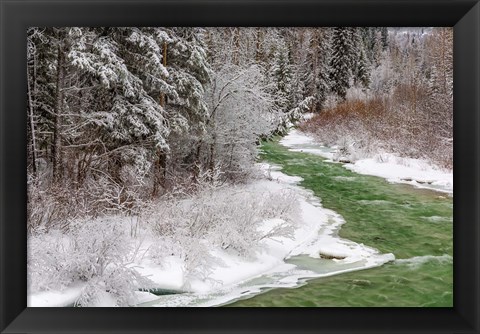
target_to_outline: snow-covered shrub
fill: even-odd
[[[184,244],[185,244],[184,240],[180,237],[175,237],[172,235],[165,234],[167,235],[156,235],[155,240],[153,244],[149,246],[148,250],[148,254],[151,259],[158,263],[162,263],[168,257],[172,256],[180,258],[184,258],[185,254]]]
[[[47,233],[37,231],[34,233],[30,234],[27,240],[27,287],[30,292],[34,292],[55,289],[62,290],[72,282],[70,274],[65,267],[69,260],[70,256],[70,246],[68,238],[59,230],[51,230]]]
[[[208,236],[209,240],[225,249],[231,249],[243,256],[250,256],[255,253],[256,247],[261,240],[265,238],[271,238],[277,236],[291,237],[294,225],[294,218],[298,211],[298,202],[292,193],[287,191],[260,193],[253,190],[247,191],[243,190],[236,193],[229,193],[227,198],[231,201],[226,201],[223,199],[226,194],[218,193],[214,199],[222,216],[217,218],[217,222]],[[282,219],[288,223],[281,228],[275,227],[269,231],[264,231],[260,228],[264,220],[275,218]]]
[[[75,303],[76,306],[101,306],[105,299],[108,303],[108,306],[130,306],[135,305],[136,301],[135,291],[142,289],[147,289],[153,287],[152,283],[133,269],[122,264],[112,264],[107,267],[102,276],[95,276],[88,280],[86,286],[84,287],[80,296]]]
[[[156,263],[161,264],[168,258],[172,256],[182,260],[182,270],[185,278],[185,282],[189,282],[192,279],[208,280],[211,273],[212,266],[219,261],[209,253],[208,243],[207,241],[182,235],[172,235],[166,237],[162,236],[156,237],[154,243],[149,247],[148,252],[149,257]],[[182,287],[188,291],[189,286]]]
[[[195,238],[188,238],[183,242],[184,246],[184,255],[182,259],[184,262],[183,270],[185,278],[185,282],[189,282],[192,279],[198,279],[204,281],[209,280],[212,269],[215,264],[221,263],[219,259],[210,254],[208,241]],[[189,289],[188,285],[183,288]]]
[[[319,114],[301,124],[300,128],[304,131],[312,133],[318,141],[328,146],[339,146],[334,159],[344,158],[351,161],[374,156],[383,152],[388,152],[408,157],[425,159],[435,164],[446,167],[451,166],[453,152],[452,147],[452,141],[447,141],[432,130],[431,121],[425,111],[425,105],[420,103],[424,97],[422,92],[418,92],[418,111],[413,110],[404,100],[409,98],[412,93],[410,87],[403,85],[398,85],[395,89],[392,96],[388,98],[372,98],[368,100],[349,100],[326,109]]]
[[[269,219],[276,218],[284,220],[294,226],[297,217],[301,214],[297,196],[294,191],[286,189],[276,192],[269,192],[263,196],[262,209],[261,216],[265,219]]]
[[[216,163],[211,169],[206,169],[199,165],[196,166],[198,171],[198,175],[196,179],[196,189],[206,189],[208,188],[213,189],[221,186],[226,182],[223,178],[224,173],[221,168],[220,163]]]
[[[192,240],[205,240],[214,245],[231,250],[242,256],[248,256],[253,254],[258,243],[263,239],[281,235],[290,236],[292,229],[285,226],[277,227],[270,231],[263,231],[259,228],[265,219],[279,218],[287,222],[290,227],[294,224],[295,215],[298,214],[298,202],[292,192],[285,191],[275,192],[259,192],[246,186],[238,186],[222,189],[209,189],[187,197],[181,200],[160,201],[144,218],[151,225],[155,235],[163,239],[158,240],[162,245],[153,250],[154,257],[159,258],[159,254],[163,252],[168,255],[175,255],[185,258],[191,249]]]
[[[208,235],[208,239],[215,245],[221,246],[224,249],[228,249],[233,250],[242,256],[248,256],[252,254],[260,237],[258,226],[261,222],[261,217],[259,216],[261,203],[256,200],[261,199],[253,194],[241,194],[243,195],[229,197],[235,200],[234,204],[232,203],[226,203],[219,198],[215,198],[218,202],[216,209],[219,209],[217,216],[212,217],[215,223],[211,228]]]
[[[141,186],[130,186],[125,182],[123,186],[106,176],[99,176],[95,178],[88,178],[79,188],[75,184],[55,185],[42,184],[33,181],[28,185],[27,230],[30,234],[42,230],[58,229],[67,230],[71,221],[86,219],[90,217],[96,218],[103,215],[124,214],[134,214],[140,211],[146,201],[145,197],[142,192]],[[133,171],[126,167],[122,173],[124,178],[126,173],[132,178]]]
[[[76,201],[77,196],[74,196],[74,191],[67,187],[51,185],[43,185],[36,182],[32,182],[28,185],[27,222],[27,231],[30,233],[35,233],[38,231],[47,231],[51,229],[63,229],[67,226],[69,221],[85,214],[85,207]]]
[[[131,250],[130,241],[127,233],[126,224],[114,220],[115,218],[103,219],[77,221],[71,225],[68,235],[72,244],[71,248],[72,252],[70,262],[72,275],[73,279],[88,280],[95,276],[103,276],[108,266],[111,264],[125,263],[127,256]]]
[[[349,100],[366,100],[367,98],[367,94],[364,87],[353,86],[349,88],[346,93],[346,99]]]
[[[70,224],[66,232],[62,232],[53,230],[46,233],[35,235],[30,235],[28,241],[28,276],[29,288],[31,292],[53,289],[62,289],[70,284],[83,282],[85,286],[80,297],[76,302],[79,306],[87,306],[96,304],[99,300],[106,296],[119,307],[134,304],[134,291],[139,289],[152,287],[153,283],[138,274],[129,261],[130,255],[133,250],[127,224],[118,217],[112,217],[108,219],[88,219],[78,220]]]

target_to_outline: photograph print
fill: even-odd
[[[453,27],[30,27],[27,33],[27,298],[27,307],[453,307]]]

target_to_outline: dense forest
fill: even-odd
[[[157,254],[186,246],[196,235],[205,235],[216,229],[214,242],[246,254],[252,240],[259,240],[271,234],[286,234],[286,229],[279,228],[260,236],[248,229],[248,221],[236,222],[233,228],[215,225],[214,213],[231,211],[232,218],[256,203],[267,203],[252,214],[262,218],[281,212],[286,221],[294,209],[288,193],[266,198],[236,199],[237,212],[220,201],[221,196],[235,198],[235,193],[205,195],[205,189],[239,187],[260,176],[256,168],[259,142],[286,133],[294,123],[326,145],[341,147],[343,154],[353,160],[380,151],[426,160],[443,168],[453,168],[453,30],[449,28],[393,29],[370,27],[300,28],[187,28],[87,27],[59,28],[29,28],[27,45],[28,187],[29,275],[35,291],[50,288],[51,278],[44,268],[64,266],[56,280],[65,285],[77,279],[89,282],[111,270],[127,271],[118,287],[141,279],[125,265],[120,246],[112,245],[97,251],[106,256],[105,261],[77,259],[76,264],[60,264],[58,245],[50,245],[52,257],[38,260],[38,254],[48,241],[50,231],[69,233],[78,241],[73,247],[85,256],[93,251],[90,242],[81,243],[94,229],[107,238],[125,241],[108,219],[117,214],[160,222],[166,215],[171,220],[163,224],[153,223],[156,235],[169,245],[167,250],[156,247]],[[178,235],[178,221],[183,219],[189,229],[179,247],[172,235]],[[193,198],[204,206],[175,207],[175,198]],[[205,260],[184,249],[177,251],[196,266]],[[98,285],[82,295],[86,306]],[[195,212],[205,212],[212,209],[210,218],[199,219]],[[81,265],[82,261],[99,265],[95,270]],[[118,304],[129,304],[125,295],[119,295]],[[236,238],[225,239],[235,227]],[[213,208],[207,204],[213,201],[218,207]],[[99,228],[98,219],[106,220]],[[112,263],[123,263],[113,269]],[[305,120],[305,114],[314,116]]]

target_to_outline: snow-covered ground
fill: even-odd
[[[260,164],[268,178],[256,181],[249,185],[248,191],[257,192],[281,191],[287,189],[295,191],[298,197],[300,209],[294,226],[293,238],[284,237],[264,238],[252,257],[244,258],[233,252],[216,247],[210,247],[210,254],[213,259],[207,275],[200,277],[192,277],[185,275],[183,270],[184,264],[180,258],[171,256],[159,264],[147,256],[133,264],[138,272],[152,280],[159,289],[180,291],[184,293],[156,296],[147,292],[137,292],[138,306],[211,306],[224,304],[275,287],[294,287],[304,284],[307,279],[334,275],[340,273],[379,266],[394,259],[393,254],[381,254],[376,249],[338,237],[337,233],[344,221],[342,217],[333,211],[323,208],[319,200],[309,191],[296,185],[302,178],[288,176],[282,173],[278,167],[265,164]],[[73,304],[82,291],[82,285],[65,288],[62,292],[48,291],[28,295],[28,306],[68,306]],[[270,219],[263,222],[259,229],[267,231],[277,224],[284,223],[279,219]],[[113,306],[114,301],[106,294],[94,306]],[[154,242],[153,238],[143,242],[139,253],[144,252]]]
[[[298,220],[293,239],[282,237],[264,240],[262,247],[253,259],[245,259],[219,249],[212,249],[211,254],[220,262],[213,269],[207,280],[192,279],[189,283],[190,293],[181,295],[165,296],[147,304],[149,306],[210,306],[222,304],[245,296],[259,293],[262,289],[278,287],[293,287],[304,283],[305,279],[333,275],[344,272],[379,266],[394,259],[393,254],[381,254],[375,249],[338,237],[337,233],[344,221],[341,216],[334,212],[323,208],[317,198],[310,192],[296,185],[302,178],[289,176],[280,172],[277,167],[262,163],[262,168],[267,171],[273,181],[258,181],[252,184],[252,190],[257,192],[284,189],[296,189],[300,198],[301,215]],[[318,263],[312,265],[307,269],[288,262],[289,259],[295,259],[304,255]],[[152,273],[158,277],[172,274],[171,268],[162,270],[145,265],[142,274]],[[282,222],[275,220],[268,220],[261,228],[268,230],[273,225]],[[337,259],[321,260],[321,255],[339,258]],[[165,281],[165,286],[172,287]]]
[[[211,306],[220,305],[276,287],[294,287],[304,284],[308,279],[379,266],[394,259],[393,254],[380,254],[376,249],[338,237],[338,231],[345,220],[337,213],[322,207],[320,200],[309,191],[299,186],[300,177],[289,176],[281,172],[279,167],[261,163],[260,167],[264,172],[267,178],[254,181],[242,191],[254,193],[280,192],[286,190],[294,192],[299,202],[299,211],[294,223],[294,232],[292,238],[284,237],[264,238],[250,257],[243,257],[234,252],[206,244],[211,260],[207,271],[202,275],[187,275],[184,270],[185,264],[183,260],[175,256],[166,257],[159,261],[148,256],[148,249],[158,241],[154,236],[145,236],[137,253],[147,255],[138,257],[131,265],[137,272],[153,281],[158,289],[169,290],[180,293],[160,296],[147,292],[135,292],[137,306]],[[384,154],[379,158],[363,159],[344,166],[358,173],[380,176],[392,182],[410,183],[416,186],[434,189],[451,193],[453,188],[453,174],[436,169],[422,161],[411,159],[399,158],[389,154]],[[73,305],[84,289],[85,283],[72,284],[61,291],[45,291],[28,294],[28,307],[65,306]],[[329,159],[334,159],[334,149],[318,145],[313,138],[296,130],[293,130],[281,140],[281,144],[295,151],[300,151],[319,155]],[[270,219],[262,222],[258,228],[265,232],[286,221],[279,219]],[[106,293],[92,306],[113,306],[116,302]]]
[[[44,291],[27,295],[27,307],[66,307],[73,306],[76,301],[80,296],[86,284],[77,284],[67,288],[62,291]],[[115,305],[115,301],[105,292],[93,306],[96,307],[110,307]],[[136,291],[135,293],[138,303],[144,303],[154,300],[158,297],[152,293],[141,291]]]
[[[344,272],[375,267],[394,260],[393,254],[381,254],[375,249],[338,237],[337,232],[344,221],[341,216],[334,212],[323,208],[317,198],[310,192],[296,185],[302,178],[288,176],[279,171],[278,167],[262,163],[262,167],[270,175],[271,181],[257,181],[252,186],[252,191],[276,191],[288,188],[297,190],[300,201],[301,213],[292,239],[284,237],[264,240],[263,245],[254,258],[246,259],[219,249],[212,249],[211,254],[220,261],[206,280],[193,279],[186,285],[190,287],[189,293],[178,295],[162,296],[156,301],[150,302],[143,306],[211,306],[223,304],[249,295],[256,294],[265,289],[277,287],[294,287],[302,284],[309,278],[329,276]],[[172,279],[157,280],[169,288],[175,288],[167,282],[179,282],[176,288],[180,288],[181,282],[172,267],[162,269],[150,266],[144,262],[141,274],[151,274],[158,278],[173,275]],[[305,256],[310,259],[310,265],[300,267],[290,261]],[[263,229],[268,230],[275,224],[282,223],[277,220],[264,221]],[[322,260],[320,255],[338,259]]]
[[[382,153],[366,159],[362,159],[349,163],[345,163],[344,167],[357,173],[376,176],[387,179],[389,182],[410,184],[416,187],[430,189],[453,194],[453,172],[439,169],[420,159],[404,158],[388,153]],[[292,129],[279,143],[289,148],[293,151],[309,153],[319,155],[333,161],[335,154],[335,149],[323,146],[319,144],[310,136],[296,129]]]

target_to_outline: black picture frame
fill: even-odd
[[[47,0],[28,1],[18,0],[0,0],[0,53],[0,101],[1,105],[0,122],[0,231],[1,235],[0,326],[1,333],[84,333],[197,332],[242,333],[247,332],[292,333],[317,332],[328,333],[383,332],[402,333],[479,333],[480,253],[479,220],[480,159],[479,150],[480,119],[479,107],[480,85],[480,4],[473,0],[326,0],[281,0],[277,1],[263,0],[181,0],[173,1],[133,0],[69,1]],[[454,276],[454,308],[163,308],[26,308],[26,116],[26,28],[30,26],[404,26],[454,26]]]

